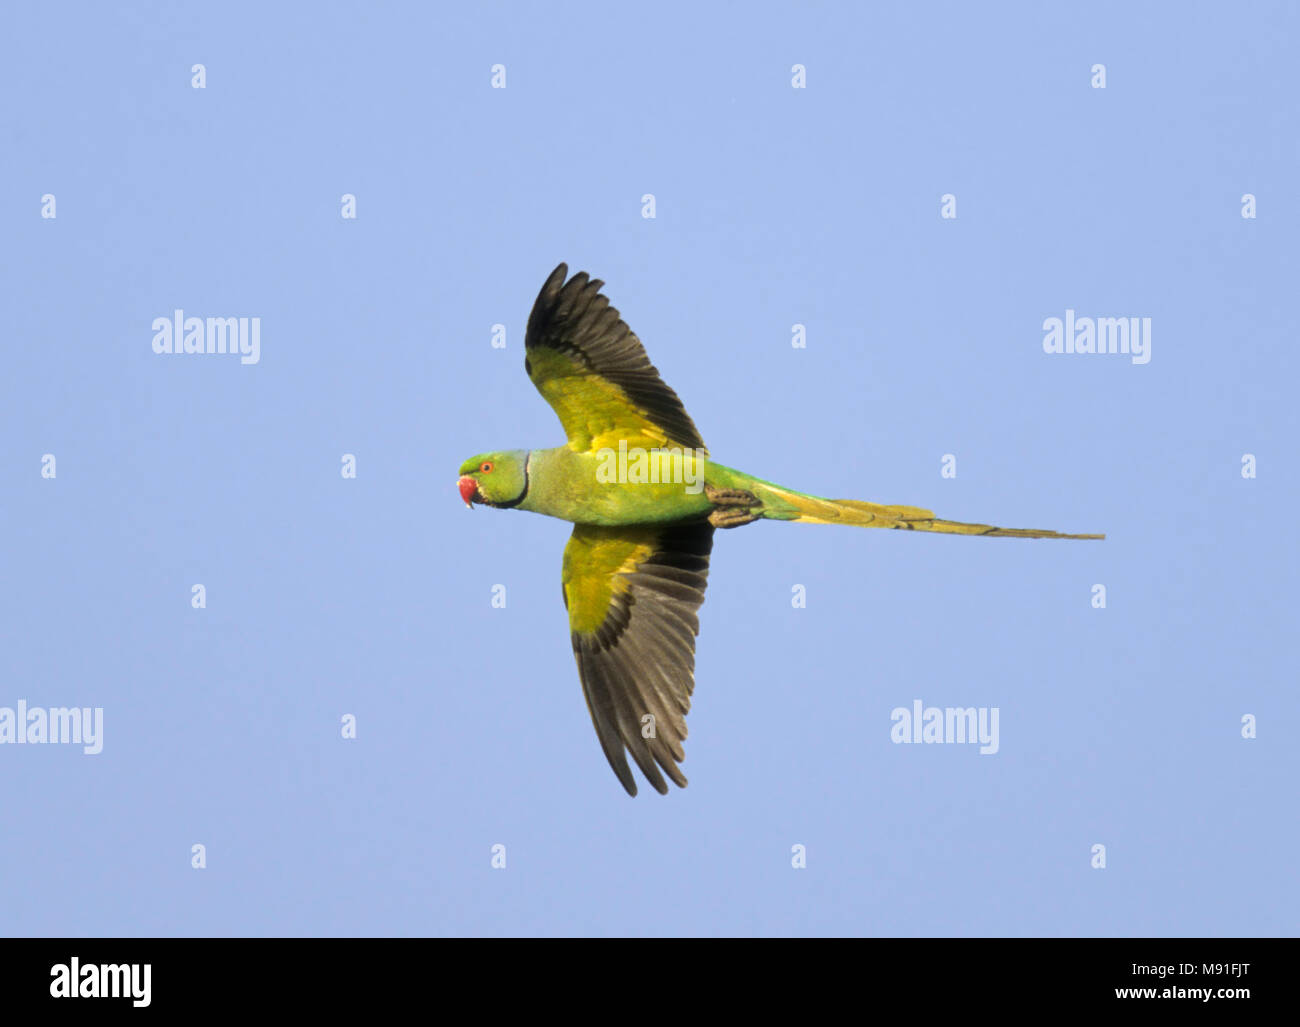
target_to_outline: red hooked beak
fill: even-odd
[[[472,501],[476,496],[478,488],[478,484],[476,480],[469,476],[461,476],[458,480],[458,489],[461,497],[465,504],[472,509]]]

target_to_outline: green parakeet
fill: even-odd
[[[694,645],[715,530],[740,526],[759,519],[1000,537],[1098,539],[1103,535],[1077,535],[948,521],[917,507],[820,498],[789,489],[716,463],[676,393],[661,379],[640,342],[600,290],[603,283],[582,272],[567,280],[563,262],[548,276],[531,311],[526,330],[526,373],[560,418],[568,443],[557,448],[488,452],[473,457],[461,465],[458,489],[465,503],[530,511],[563,519],[575,525],[562,560],[562,585],[579,676],[598,739],[610,766],[629,795],[638,792],[626,752],[660,794],[668,791],[664,775],[681,787],[688,783],[680,768],[694,678]]]

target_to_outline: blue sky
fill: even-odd
[[[15,8],[1,33],[0,271],[9,315],[1,389],[0,706],[103,707],[103,752],[66,745],[0,745],[0,933],[63,935],[747,935],[1296,934],[1296,845],[1296,509],[1297,27],[1290,5],[865,6],[785,4],[332,5],[323,11],[234,4]],[[523,513],[464,509],[453,486],[460,461],[486,449],[559,445],[560,425],[523,374],[523,323],[542,280],[561,259],[599,277],[721,462],[808,492],[926,506],[951,519],[1108,534],[1105,543],[974,539],[762,523],[718,535],[701,631],[684,791],[627,798],[601,757],[574,668],[558,578],[567,525]],[[174,312],[261,319],[261,359],[153,353],[151,322]],[[891,743],[891,710],[923,704],[999,709],[1000,749]],[[1150,317],[1152,358],[1043,352],[1044,319]]]

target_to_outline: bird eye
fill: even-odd
[[[482,464],[480,470],[481,472],[486,473],[491,472],[493,468],[492,462],[488,461]]]

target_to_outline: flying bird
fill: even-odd
[[[465,503],[546,514],[575,524],[562,561],[562,588],[580,680],[599,742],[614,773],[630,796],[638,790],[626,757],[628,752],[657,792],[667,794],[666,776],[682,788],[688,783],[680,768],[694,678],[695,646],[715,529],[738,527],[760,519],[998,537],[1100,539],[1104,535],[1007,528],[945,520],[922,508],[813,497],[713,462],[699,432],[676,393],[661,378],[638,339],[601,291],[603,283],[582,271],[570,278],[563,262],[547,277],[529,316],[525,341],[525,372],[560,418],[568,443],[557,448],[488,452],[472,457],[459,468],[458,490]]]

